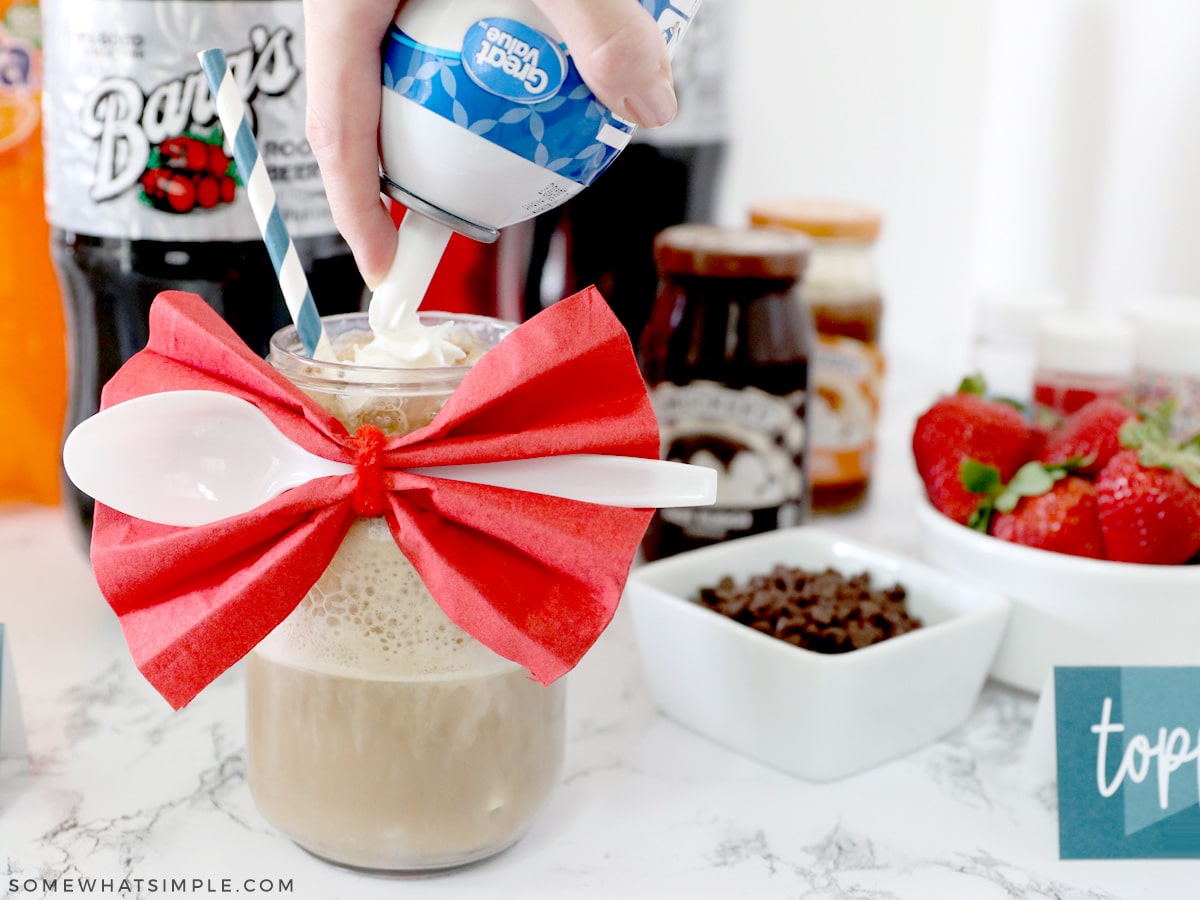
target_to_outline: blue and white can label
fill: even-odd
[[[566,47],[540,31],[514,19],[497,16],[479,20],[466,30],[459,47],[439,47],[419,42],[393,23],[383,41],[383,86],[451,122],[563,178],[586,187],[598,177],[629,142],[635,127],[615,115],[596,98],[584,83]],[[641,0],[659,24],[670,47],[679,40],[697,4],[695,0]]]

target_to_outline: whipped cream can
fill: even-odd
[[[601,104],[583,81],[561,35],[530,0],[410,0],[401,7],[383,43],[383,87],[380,138],[383,191],[407,207],[480,241],[494,241],[499,229],[557,207],[592,183],[629,143],[635,127]],[[640,0],[662,29],[670,52],[676,48],[702,0]]]

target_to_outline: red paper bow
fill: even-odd
[[[528,668],[535,678],[547,684],[573,668],[610,622],[652,510],[625,509],[416,475],[400,469],[586,452],[657,458],[658,428],[626,334],[596,290],[589,289],[546,310],[515,330],[476,364],[431,425],[403,437],[350,436],[339,422],[253,353],[199,296],[177,292],[161,293],[151,307],[149,346],[129,360],[104,389],[102,408],[157,391],[220,390],[253,402],[289,439],[319,456],[356,465],[355,474],[312,480],[245,514],[202,526],[183,528],[147,523],[97,504],[91,557],[99,586],[118,616],[137,667],[176,709],[248,652],[292,611],[322,573],[357,515],[381,510],[397,543],[450,619],[497,653]]]

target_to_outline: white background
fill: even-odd
[[[967,366],[973,302],[982,291],[1054,288],[1080,308],[1116,311],[1147,293],[1200,293],[1200,1],[1179,0],[726,0],[737,10],[731,45],[731,153],[722,183],[719,217],[728,224],[744,222],[748,205],[758,198],[781,194],[842,196],[876,205],[886,217],[877,255],[886,292],[885,344],[895,375],[915,365],[949,388]]]

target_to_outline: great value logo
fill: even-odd
[[[218,116],[203,73],[198,69],[154,87],[147,95],[135,80],[125,77],[105,78],[85,97],[81,114],[81,130],[98,145],[95,177],[89,194],[96,203],[114,198],[137,183],[147,169],[153,151],[167,141],[186,135],[191,129],[213,127]],[[290,49],[291,31],[283,26],[272,32],[258,25],[250,30],[250,45],[227,56],[234,78],[251,114],[250,100],[259,95],[280,96],[287,93],[301,74]],[[175,211],[184,211],[177,204],[188,196],[178,193]],[[220,198],[222,188],[216,187]]]
[[[568,71],[566,56],[549,37],[522,23],[506,17],[478,21],[466,32],[462,49],[464,68],[475,83],[488,92],[515,103],[530,104],[542,102],[553,97],[563,85]]]

